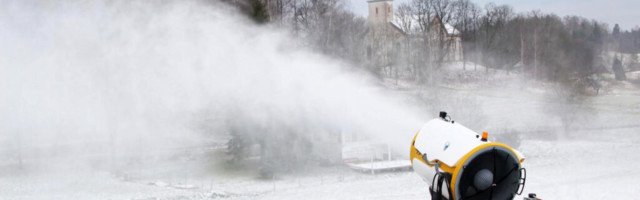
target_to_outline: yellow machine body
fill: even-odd
[[[416,133],[411,144],[410,153],[410,158],[414,171],[433,188],[434,178],[437,173],[447,174],[450,178],[446,186],[443,182],[442,188],[450,188],[450,193],[442,190],[442,195],[447,199],[468,199],[471,194],[481,196],[481,191],[475,187],[486,187],[482,181],[492,184],[486,190],[502,190],[495,193],[508,199],[511,194],[515,194],[520,186],[513,190],[515,186],[499,183],[500,179],[521,179],[521,164],[525,158],[520,152],[502,143],[491,142],[485,139],[479,134],[455,122],[442,119],[433,119],[427,123]],[[458,191],[461,183],[467,191]],[[465,167],[470,167],[465,173]],[[503,199],[495,197],[490,199]],[[480,173],[481,170],[488,171]]]

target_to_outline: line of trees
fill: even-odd
[[[356,62],[361,62],[364,56],[362,35],[366,29],[366,20],[347,9],[346,1],[342,0],[222,0],[233,4],[249,15],[252,19],[258,23],[267,23],[288,28],[297,37],[301,38],[302,45],[310,47],[331,56],[338,56],[342,58]]]
[[[585,77],[605,69],[599,59],[604,50],[605,40],[608,34],[605,24],[574,16],[562,18],[554,14],[544,14],[538,11],[516,14],[511,6],[506,5],[486,4],[483,8],[467,0],[415,0],[405,5],[401,5],[421,10],[423,4],[431,4],[434,13],[432,15],[452,24],[459,30],[463,48],[463,60],[486,66],[490,68],[503,69],[509,71],[518,67],[521,71],[529,73],[533,78],[560,81]],[[414,13],[423,13],[418,10]]]
[[[492,68],[508,70],[517,70],[529,74],[531,78],[563,82],[573,80],[583,79],[595,73],[608,71],[612,64],[602,57],[605,52],[615,51],[632,55],[637,63],[637,54],[640,49],[640,28],[624,32],[617,24],[612,30],[607,24],[576,16],[561,17],[554,14],[546,14],[539,11],[524,13],[516,13],[511,6],[490,3],[482,7],[468,0],[413,0],[396,6],[396,20],[416,22],[413,26],[426,35],[439,19],[456,27],[462,40],[463,58],[466,67],[467,61]],[[347,9],[345,0],[228,0],[240,5],[251,5],[248,13],[258,22],[266,22],[291,28],[295,35],[303,39],[304,45],[315,48],[328,55],[337,56],[355,63],[366,63],[367,59],[363,35],[367,28],[366,20]],[[440,66],[445,55],[439,53],[432,59],[425,60],[423,55],[411,54],[409,59],[405,54],[396,56],[415,61],[423,61],[421,67],[432,65]],[[446,49],[450,43],[442,41],[437,44],[425,44],[423,48],[436,48]],[[410,73],[419,73],[416,69]],[[408,24],[400,23],[402,27]],[[426,43],[431,40],[421,40]]]

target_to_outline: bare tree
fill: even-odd
[[[430,38],[429,31],[430,31],[434,21],[433,19],[435,12],[433,7],[432,0],[412,0],[411,6],[413,9],[414,16],[416,20],[418,29],[417,30],[417,37],[419,37],[421,42],[417,43],[416,53],[423,56],[418,56],[415,60],[418,65],[416,67],[416,71],[417,77],[419,82],[422,82],[421,78],[422,79],[428,72],[430,76],[432,71],[432,67],[429,63],[432,61]],[[423,68],[428,68],[428,71]],[[430,77],[429,81],[432,79]]]
[[[406,3],[401,3],[397,8],[394,18],[395,22],[399,25],[402,30],[407,33],[412,33],[416,27],[414,27],[418,25],[414,23],[415,19],[414,21],[413,9],[410,4]]]
[[[445,60],[449,55],[452,42],[453,41],[448,38],[449,34],[449,30],[447,30],[446,25],[451,19],[452,13],[454,13],[454,7],[452,1],[448,0],[432,0],[435,16],[435,22],[432,22],[437,26],[433,27],[436,34],[433,38],[436,44],[435,55],[434,63],[436,68],[441,68]]]
[[[470,26],[471,30],[466,32],[469,34],[470,44],[471,42],[470,49],[472,50],[466,50],[466,52],[472,52],[474,56],[473,55],[474,65],[474,71],[477,70],[477,65],[479,62],[480,55],[478,50],[480,41],[479,38],[479,31],[481,24],[482,20],[480,20],[482,16],[482,10],[481,8],[477,6],[473,6],[471,10],[470,11]]]
[[[463,49],[461,56],[462,56],[463,66],[463,70],[466,70],[466,61],[464,48],[465,42],[469,40],[468,30],[473,29],[473,27],[471,27],[473,19],[472,17],[473,13],[473,9],[475,9],[475,4],[474,4],[468,0],[459,0],[455,2],[454,16],[452,17],[452,21],[454,21],[455,26],[460,32],[460,36],[463,43],[461,48]]]
[[[504,43],[505,36],[509,36],[508,29],[504,28],[511,20],[513,17],[513,9],[506,5],[498,6],[492,3],[490,3],[485,6],[485,15],[481,18],[480,27],[481,31],[477,33],[481,35],[480,41],[481,47],[480,55],[482,64],[484,64],[486,68],[486,72],[488,72],[488,67],[496,67],[494,68],[502,67],[501,61],[506,60],[499,53],[508,43]]]

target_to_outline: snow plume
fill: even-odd
[[[0,126],[1,154],[9,165],[70,157],[75,161],[80,157],[107,162],[109,157],[124,160],[137,156],[143,160],[158,152],[204,144],[208,141],[216,141],[229,132],[229,124],[256,126],[254,137],[282,137],[283,128],[291,131],[287,137],[320,137],[328,132],[351,130],[376,140],[390,143],[405,155],[412,136],[426,119],[425,111],[408,105],[408,100],[401,95],[390,95],[367,76],[349,70],[348,65],[302,48],[283,31],[253,24],[234,11],[218,3],[183,1],[0,1]],[[268,124],[279,124],[278,128],[270,129]]]

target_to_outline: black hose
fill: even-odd
[[[439,172],[434,175],[434,176],[432,180],[432,184],[430,190],[432,200],[449,200],[443,196],[442,193],[443,189],[442,187],[443,183],[445,183],[447,191],[448,197],[452,199],[452,195],[450,183],[450,178],[451,178],[450,174],[443,172]]]

